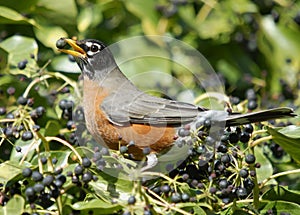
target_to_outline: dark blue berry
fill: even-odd
[[[22,175],[25,177],[30,177],[32,173],[32,170],[29,168],[24,168],[22,171]]]
[[[25,131],[23,132],[21,137],[23,141],[27,141],[32,139],[33,138],[33,134],[32,133],[29,129],[28,131]]]
[[[255,157],[253,154],[247,154],[245,158],[245,160],[247,164],[251,164],[255,163],[256,158]]]
[[[130,196],[128,199],[128,204],[132,205],[136,203],[136,199],[135,196]]]

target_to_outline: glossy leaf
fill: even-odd
[[[255,151],[256,161],[257,162],[261,164],[261,167],[257,169],[256,168],[258,182],[262,182],[265,179],[269,177],[273,174],[273,167],[270,161],[265,156],[262,151],[262,148],[258,147],[255,147]],[[272,184],[276,183],[275,184],[277,183],[273,180],[271,181],[267,182]]]
[[[9,64],[10,64],[16,67],[19,62],[25,60],[23,59],[28,59],[30,65],[31,62],[33,65],[33,61],[34,60],[30,59],[30,55],[33,54],[37,57],[38,47],[36,41],[32,38],[21,36],[16,35],[11,37],[10,37],[0,43],[0,47],[6,51],[9,55],[8,60]]]
[[[16,11],[10,8],[6,7],[0,6],[0,23],[3,24],[25,24],[36,25],[36,24],[33,19],[29,19],[20,14]]]
[[[47,47],[49,47],[53,49],[53,50],[57,50],[56,45],[55,45],[58,38],[62,37],[66,37],[68,36],[65,30],[62,28],[58,26],[48,26],[44,25],[40,27],[34,29],[36,37]],[[48,36],[45,36],[46,35]]]
[[[18,195],[14,195],[7,203],[4,207],[0,208],[0,215],[18,214],[22,214],[24,210],[25,204],[25,199],[22,197]]]
[[[265,193],[263,194],[262,198],[265,200],[270,200],[275,201],[280,200],[289,202],[293,202],[297,204],[300,204],[300,192],[298,191],[290,190],[286,187],[280,186],[275,186],[269,190]]]
[[[285,201],[264,201],[266,200],[262,201],[262,206],[260,210],[260,214],[266,214],[271,211],[275,212],[276,214],[285,213],[283,212],[288,213],[292,215],[296,215],[299,213],[300,209],[300,205],[291,202]]]
[[[268,132],[272,135],[274,141],[282,147],[286,152],[290,154],[295,161],[300,162],[300,142],[299,131],[300,131],[299,127],[293,126],[292,126],[285,127],[287,128],[277,130],[270,127],[267,128]]]
[[[121,209],[121,206],[116,204],[115,205],[104,201],[100,199],[93,199],[89,201],[79,202],[78,202],[70,206],[75,210],[81,210],[79,211],[86,210],[88,211],[93,210],[91,211],[95,210],[96,212],[100,210],[101,210],[101,214],[112,214],[115,212],[116,212]]]

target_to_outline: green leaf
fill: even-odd
[[[56,26],[42,25],[42,26],[35,28],[34,29],[35,34],[38,39],[47,47],[49,47],[53,49],[53,50],[57,50],[56,46],[56,42],[58,39],[59,38],[68,36],[65,30],[62,28],[58,26]]]
[[[270,161],[264,155],[261,147],[255,147],[255,151],[254,151],[256,159],[256,163],[257,162],[261,164],[261,167],[257,169],[256,170],[258,182],[262,182],[265,179],[269,177],[273,174],[273,167]],[[274,180],[268,182],[269,184],[271,183],[273,184],[277,182]]]
[[[13,195],[13,197],[9,199],[9,200],[6,205],[2,208],[0,210],[0,215],[21,214],[22,214],[25,206],[25,202],[24,198],[18,195]]]
[[[65,54],[63,55],[57,56],[52,60],[51,65],[52,66],[54,70],[63,72],[72,73],[80,73],[80,69],[77,65],[76,63],[70,61],[66,55]]]
[[[88,7],[82,8],[77,18],[77,23],[78,21],[77,27],[80,33],[81,32],[85,32],[89,28],[97,26],[103,20],[102,9],[100,6],[101,5],[95,5],[92,7]]]
[[[114,214],[112,213],[116,212],[122,208],[120,205],[115,205],[104,201],[100,199],[93,199],[89,201],[86,201],[78,202],[70,206],[75,210],[78,210],[83,211],[81,210],[94,211],[95,209],[96,214],[100,214],[100,213],[98,213],[101,209],[101,214]]]
[[[47,157],[56,158],[57,160],[57,164],[56,162],[55,166],[62,167],[68,166],[68,161],[69,157],[72,152],[73,151],[68,150],[62,151],[53,151],[53,150],[49,152],[43,152],[39,154],[39,156],[36,155],[31,161],[31,164],[34,165],[38,165],[38,160],[39,158],[45,156],[43,157]],[[43,166],[46,168],[45,171],[48,171],[47,166]]]
[[[291,155],[291,156],[295,161],[299,163],[300,161],[300,136],[299,131],[300,131],[299,127],[295,126],[290,126],[286,127],[283,129],[277,130],[270,127],[267,127],[268,133],[272,135],[274,141],[282,147],[287,153]]]
[[[19,164],[14,161],[7,161],[0,164],[0,183],[6,184],[5,183],[21,173],[24,166],[20,166]]]
[[[269,190],[265,193],[263,195],[261,199],[274,201],[279,200],[285,201],[292,202],[299,204],[300,204],[300,192],[298,191],[289,190],[287,187],[277,186],[275,186]]]
[[[28,59],[29,63],[27,64],[34,64],[34,60],[30,58],[30,55],[33,54],[37,57],[38,50],[38,46],[35,40],[31,38],[17,35],[10,37],[0,43],[0,47],[6,51],[9,55],[8,60],[9,64],[16,66],[17,66],[18,62],[19,62],[25,59]]]
[[[0,6],[0,23],[3,24],[27,24],[36,25],[35,21],[31,19],[29,19],[20,14],[16,11],[12,9],[6,7]]]
[[[8,67],[8,52],[4,49],[1,47],[0,48],[0,72],[1,72],[5,71]],[[2,85],[1,82],[0,85]],[[0,82],[2,81],[1,79]]]
[[[59,130],[61,129],[61,124],[57,121],[53,120],[49,120],[51,121],[48,121],[45,128],[45,132],[44,136],[55,136],[59,134]]]
[[[127,9],[139,18],[140,18],[142,22],[141,24],[145,34],[152,35],[159,35],[159,33],[157,30],[157,25],[159,20],[157,11],[155,10],[154,9],[157,1],[153,0],[142,1],[138,0],[128,0],[124,2]]]
[[[58,25],[73,25],[76,23],[74,23],[76,19],[77,14],[77,10],[76,5],[74,0],[64,0],[63,2],[59,0],[39,0],[34,12],[36,17],[34,18],[41,20],[41,19],[49,23],[49,21]]]
[[[273,17],[271,16],[265,16],[259,20],[260,29],[261,29],[258,35],[258,46],[260,50],[266,57],[265,59],[267,64],[270,66],[269,75],[267,76],[268,80],[269,87],[271,88],[271,93],[280,93],[281,85],[279,81],[283,76],[289,84],[294,85],[296,84],[297,77],[297,73],[300,68],[300,44],[299,35],[300,33],[299,28],[292,28],[284,22],[278,24],[273,21]],[[292,64],[287,63],[286,59],[291,59]]]
[[[41,140],[37,140],[34,144],[33,146],[32,144],[34,140],[24,141],[20,138],[13,144],[16,146],[17,146],[21,147],[22,151],[21,152],[17,152],[14,148],[12,151],[10,156],[10,160],[15,161],[19,161],[25,155],[26,155],[26,159],[24,160],[30,161],[35,152],[35,147],[38,147],[39,143],[40,145]]]
[[[298,215],[300,210],[300,208],[299,204],[291,203],[293,202],[281,201],[265,201],[265,200],[261,202],[262,206],[260,210],[260,214],[267,214],[271,211],[272,211],[276,214],[277,214],[284,213],[282,212],[288,213],[291,215]]]

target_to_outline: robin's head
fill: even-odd
[[[111,70],[117,66],[112,55],[108,48],[100,41],[93,39],[88,39],[77,41],[71,39],[61,38],[56,44],[60,51],[71,55],[75,57],[75,59],[83,74],[87,76],[91,79],[95,79],[98,77],[102,77],[106,75]],[[65,49],[65,47],[68,43],[74,50]]]

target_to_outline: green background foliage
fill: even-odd
[[[0,0],[0,88],[2,92],[12,85],[16,90],[16,94],[10,97],[0,93],[0,107],[5,106],[9,111],[24,110],[24,118],[20,121],[16,121],[16,125],[28,125],[27,129],[32,130],[29,114],[33,109],[16,105],[16,100],[20,95],[33,97],[36,106],[41,105],[46,106],[46,116],[38,120],[41,130],[35,133],[35,138],[33,142],[18,139],[13,142],[6,141],[5,135],[1,133],[0,149],[4,152],[1,156],[0,173],[0,181],[6,188],[23,179],[21,173],[23,168],[42,169],[47,173],[52,171],[50,167],[41,167],[38,160],[42,156],[58,158],[57,166],[67,166],[64,173],[75,168],[77,164],[72,158],[77,151],[81,157],[88,149],[81,147],[74,148],[62,141],[58,143],[46,138],[55,137],[70,140],[71,132],[65,130],[66,120],[62,117],[63,111],[57,106],[61,99],[77,99],[80,95],[80,88],[77,83],[79,72],[78,67],[69,61],[67,56],[59,54],[55,45],[60,37],[94,38],[110,44],[135,36],[154,35],[167,36],[181,40],[200,51],[208,60],[224,82],[227,95],[245,99],[245,91],[251,87],[256,91],[262,107],[289,105],[296,108],[299,104],[300,70],[300,2],[289,0],[226,0],[220,1],[210,0],[206,1],[194,0],[144,0],[28,0],[24,1],[10,0]],[[253,152],[261,166],[257,171],[257,180],[262,184],[256,184],[262,193],[259,206],[251,203],[253,199],[231,203],[225,206],[210,196],[209,192],[201,193],[200,202],[182,202],[175,205],[167,202],[171,196],[164,195],[164,199],[155,198],[145,191],[139,197],[142,202],[144,197],[154,205],[154,210],[162,215],[168,207],[171,214],[193,211],[197,214],[216,213],[227,214],[231,212],[235,214],[266,214],[270,210],[295,214],[300,210],[299,203],[299,143],[300,133],[298,118],[290,120],[297,126],[287,126],[283,128],[268,128],[263,131],[265,136],[272,135],[273,141],[285,150],[284,156],[280,158],[274,157],[266,142],[251,142],[258,145]],[[143,213],[143,207],[128,207],[127,200],[136,184],[132,184],[120,178],[116,179],[93,169],[99,180],[91,183],[91,191],[84,199],[69,197],[79,192],[74,187],[67,191],[69,195],[62,195],[64,204],[53,208],[63,214],[69,214],[73,210],[80,210],[82,214],[89,214],[91,210],[96,214],[111,214],[123,209],[135,210],[138,215]],[[20,214],[25,211],[30,211],[28,202],[21,194],[11,196],[6,205],[1,205],[0,214]],[[189,76],[162,64],[162,71],[175,76],[187,86],[194,90],[195,98],[202,92]],[[154,185],[169,184],[191,195],[198,192],[186,184],[166,177],[156,181]],[[41,152],[32,150],[25,156],[11,149],[17,146],[27,148],[35,144],[40,146]],[[147,89],[155,89],[157,85],[156,81],[150,82],[141,80],[140,85],[145,84]],[[113,196],[109,186],[114,186],[114,191],[118,193],[120,202],[112,204]],[[129,161],[122,160],[118,161],[108,155],[107,159],[120,164],[125,170]],[[25,59],[29,60],[25,70],[20,70],[17,65]],[[59,94],[65,86],[70,86],[72,92]],[[132,71],[124,71],[129,76],[142,72],[137,69]],[[36,90],[29,87],[31,83],[41,83]],[[71,182],[67,181],[67,186],[71,186]],[[152,40],[159,47],[160,43]],[[174,95],[181,91],[176,89]]]

